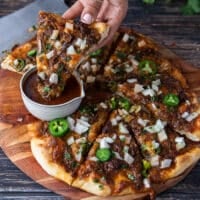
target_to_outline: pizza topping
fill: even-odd
[[[157,72],[157,67],[155,63],[153,61],[149,60],[144,60],[140,62],[138,67],[140,72],[140,75],[144,76],[149,75],[155,75]]]
[[[73,136],[71,136],[67,139],[67,143],[69,146],[73,144],[75,141]]]
[[[197,118],[199,114],[196,112],[194,112],[190,114],[186,117],[186,121],[190,122],[196,118]]]
[[[175,94],[171,93],[166,95],[165,94],[163,101],[163,103],[167,106],[172,106],[173,107],[178,105],[180,101],[178,96]]]
[[[119,128],[119,132],[123,134],[129,134],[129,131],[125,125],[121,122],[121,124],[120,122],[118,126]]]
[[[55,119],[49,122],[48,125],[49,132],[55,137],[61,137],[65,135],[69,130],[69,125],[67,120],[63,118],[57,118],[59,119]]]
[[[123,159],[118,152],[113,151],[113,153],[117,159],[122,160],[123,160]]]
[[[101,55],[103,51],[103,49],[99,49],[95,51],[91,53],[90,52],[90,57],[97,57]]]
[[[45,76],[45,72],[40,72],[37,74],[38,76],[41,80],[45,80],[46,74]]]
[[[143,85],[139,84],[135,84],[134,91],[136,94],[141,92],[145,90],[144,89]]]
[[[175,138],[176,146],[176,150],[178,151],[184,148],[186,145],[184,138],[185,137],[177,137]]]
[[[56,73],[52,73],[49,78],[49,83],[52,84],[57,84],[58,82],[58,74]]]
[[[150,120],[143,120],[142,118],[138,118],[137,121],[138,124],[144,127],[146,126],[149,121]]]
[[[79,119],[77,119],[76,122],[74,129],[75,132],[79,134],[82,134],[88,131],[90,126],[91,125],[87,122],[83,120]]]
[[[52,50],[46,54],[47,59],[50,59],[54,56],[55,52],[56,51]]]
[[[77,53],[73,45],[70,45],[67,49],[67,55],[76,55]]]
[[[147,178],[146,177],[148,176],[150,168],[151,168],[151,166],[150,162],[144,159],[142,161],[143,168],[142,173],[143,177]]]
[[[135,181],[135,179],[136,179],[134,175],[130,173],[127,173],[128,178],[133,181]]]
[[[170,167],[172,162],[172,159],[165,159],[161,161],[161,164],[160,168],[162,169]]]
[[[163,128],[158,134],[158,138],[160,142],[162,142],[168,139],[168,137],[165,130]]]
[[[147,178],[146,177],[143,181],[143,183],[145,187],[146,188],[150,188],[151,187],[150,182],[151,181]]]
[[[107,109],[108,108],[107,104],[106,104],[103,102],[102,101],[99,105],[104,109]]]
[[[189,113],[188,112],[185,112],[180,116],[185,119],[189,116]]]
[[[158,133],[163,130],[166,125],[166,122],[164,122],[159,119],[156,121],[156,124],[151,126],[145,127],[144,130],[150,133]]]
[[[89,157],[89,160],[96,162],[98,161],[98,158],[94,156],[93,157]]]
[[[128,42],[129,38],[129,35],[126,33],[125,33],[122,39],[124,42]]]
[[[132,79],[127,79],[127,82],[130,83],[134,83],[138,81],[136,78],[130,78]]]
[[[82,137],[80,138],[75,140],[76,143],[78,144],[82,144],[87,142],[87,138],[86,137]]]
[[[144,96],[148,96],[153,97],[155,96],[155,93],[153,89],[149,88],[148,88],[144,90],[143,89],[142,93]]]
[[[128,163],[130,165],[134,162],[134,158],[127,152],[124,152],[124,161]]]
[[[62,48],[62,46],[61,42],[57,40],[58,41],[55,41],[54,45],[57,50],[58,48],[58,50]]]
[[[26,54],[30,57],[35,57],[37,53],[37,50],[35,49],[31,50]]]
[[[52,35],[50,37],[51,40],[56,40],[59,34],[59,30],[53,30]]]
[[[105,162],[111,159],[112,155],[112,151],[108,148],[101,148],[103,149],[98,149],[96,152],[96,156],[101,162]]]
[[[65,23],[65,28],[64,32],[68,33],[73,32],[74,26],[72,23],[68,22]]]
[[[23,70],[26,64],[25,60],[21,59],[15,59],[14,61],[14,65],[15,69],[19,72]]]
[[[121,97],[118,99],[118,105],[119,107],[128,111],[129,111],[130,107],[131,107],[131,103],[128,99]]]
[[[96,77],[94,76],[87,76],[86,82],[88,83],[92,83],[95,82]]]
[[[75,124],[75,120],[73,118],[69,117],[67,117],[67,122],[68,120],[70,130],[74,130]]]
[[[152,167],[159,166],[159,157],[160,159],[159,155],[156,155],[152,157],[151,156],[150,163]]]

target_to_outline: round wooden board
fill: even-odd
[[[19,87],[19,83],[21,75],[6,70],[0,69],[0,81],[1,79],[0,89],[0,145],[3,150],[10,160],[21,170],[35,181],[38,183],[51,190],[70,199],[77,200],[109,200],[113,199],[118,200],[122,199],[125,200],[130,200],[134,198],[133,195],[129,195],[121,197],[106,197],[108,198],[97,197],[72,187],[50,176],[41,168],[32,155],[29,142],[31,136],[25,133],[32,128],[32,124],[34,128],[41,122],[29,114],[24,105],[21,98]],[[198,96],[200,99],[200,69],[196,68],[179,58],[173,53],[164,47],[160,47],[162,54],[169,59],[170,59],[173,64],[182,70],[183,73],[187,79],[189,84],[191,88]],[[191,170],[193,167],[192,165],[184,174],[169,181],[163,185],[157,186],[157,194],[176,184],[186,176]]]

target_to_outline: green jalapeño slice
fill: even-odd
[[[102,149],[98,149],[96,152],[96,156],[101,162],[105,162],[109,160],[110,160],[110,159],[112,155],[112,151],[108,148],[100,148]]]
[[[173,106],[174,107],[178,105],[180,101],[178,96],[175,94],[171,93],[166,95],[165,95],[163,99],[163,103],[167,106]]]
[[[139,73],[140,71],[141,75],[145,76],[146,75],[155,75],[157,72],[157,67],[155,63],[153,61],[149,60],[144,60],[140,62],[138,67],[139,69]]]
[[[67,120],[63,118],[57,118],[59,119],[55,119],[49,122],[48,127],[50,133],[55,137],[61,137],[65,135],[69,130],[69,125]]]

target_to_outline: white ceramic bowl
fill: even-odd
[[[36,71],[36,68],[31,68],[33,69],[28,70],[22,77],[20,81],[20,90],[23,101],[25,106],[30,113],[37,118],[45,121],[49,121],[53,119],[67,116],[71,114],[77,110],[80,105],[81,102],[85,95],[84,89],[83,87],[83,83],[78,74],[76,73],[73,74],[74,76],[77,80],[80,86],[81,92],[80,96],[73,99],[62,104],[54,105],[46,105],[38,103],[32,100],[27,96],[23,90],[23,85],[26,80],[30,75]]]

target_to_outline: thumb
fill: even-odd
[[[86,4],[86,2],[87,1],[83,0],[84,3],[83,4],[84,8],[81,15],[81,21],[86,24],[90,24],[94,22],[96,19],[98,14],[101,7],[102,1],[100,0],[88,0]]]

